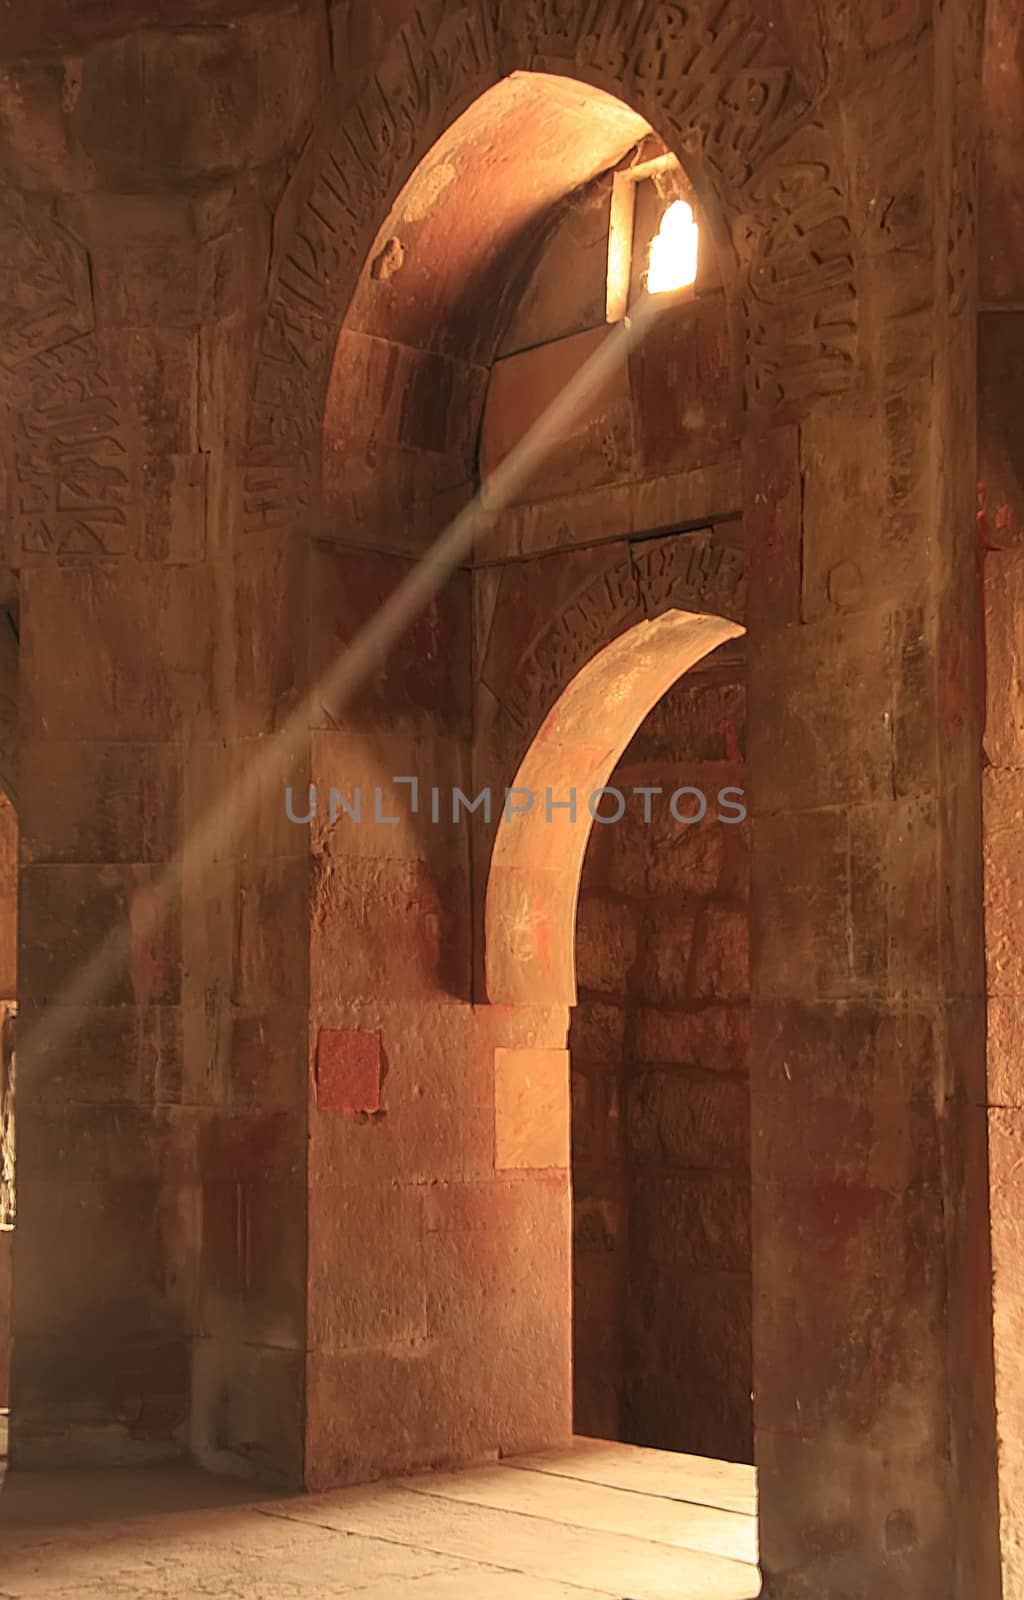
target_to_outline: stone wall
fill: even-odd
[[[6,1409],[9,1403],[10,1334],[10,1300],[11,1294],[13,1229],[0,1226],[0,1410]]]
[[[979,268],[983,311],[979,319],[978,382],[978,556],[983,578],[986,703],[984,746],[985,914],[988,1015],[987,1117],[994,1287],[996,1389],[1000,1447],[1000,1492],[1004,1594],[1007,1600],[1024,1590],[1024,1196],[1024,963],[1020,928],[1024,911],[1024,634],[1024,439],[1020,423],[1024,376],[1024,188],[1017,152],[1024,134],[1024,19],[1012,0],[994,0],[987,6],[979,204],[983,223]]]
[[[718,821],[718,790],[744,786],[745,692],[741,661],[728,645],[682,679],[648,715],[610,781],[628,795],[633,786],[664,786],[665,800],[652,799],[649,825],[636,810],[617,825],[596,826],[587,852],[577,922],[579,1004],[573,1013],[569,1041],[572,1058],[576,1426],[580,1432],[733,1460],[752,1460],[748,911],[748,839],[745,825]],[[693,826],[672,819],[667,797],[686,784],[708,794],[708,814]],[[682,815],[698,806],[690,796],[677,806]]]
[[[472,591],[473,760],[530,740],[592,653],[670,604],[638,545],[600,541],[719,523],[743,506],[748,590],[755,1409],[765,1595],[937,1599],[995,1594],[994,1431],[985,1115],[974,458],[976,221],[989,218],[982,257],[1017,271],[1014,141],[998,153],[1002,183],[975,207],[976,122],[983,93],[1001,107],[1017,46],[1005,44],[983,92],[976,57],[977,7],[918,4],[653,6],[641,14],[608,0],[247,7],[232,0],[230,28],[175,26],[197,7],[37,7],[4,37],[3,260],[10,262],[1,381],[9,559],[21,572],[23,834],[19,976],[23,1017],[71,1010],[72,1044],[22,1046],[15,1452],[92,1460],[181,1452],[323,1482],[467,1452],[554,1441],[567,1421],[566,1177],[555,1121],[564,1042],[564,990],[539,1019],[524,1004],[480,1008],[455,999],[437,952],[451,903],[425,868],[391,857],[381,897],[362,889],[359,925],[338,917],[322,974],[350,960],[366,985],[365,947],[411,963],[401,1010],[347,1030],[381,1033],[382,1120],[363,1040],[351,1063],[366,1120],[309,1172],[311,923],[324,906],[309,841],[281,823],[279,773],[256,824],[206,854],[156,938],[151,891],[214,795],[270,745],[350,617],[324,522],[320,475],[324,401],[340,328],[397,197],[415,171],[419,199],[461,241],[530,232],[535,118],[506,100],[502,137],[478,142],[491,187],[466,189],[436,141],[501,81],[541,85],[560,116],[548,128],[550,204],[602,167],[575,162],[602,93],[618,96],[680,151],[723,244],[742,479],[715,338],[680,314],[669,361],[635,355],[572,445],[587,476],[501,517],[490,564],[452,587]],[[513,278],[503,249],[474,277],[475,297],[416,300],[436,335],[477,366],[466,325],[494,327],[498,293]],[[108,986],[76,1008],[53,1007],[112,929],[130,928]],[[307,1295],[307,1242],[347,1186],[353,1218]],[[407,708],[424,676],[434,691],[439,649],[470,631],[427,632],[392,686]],[[547,383],[575,365],[601,329],[589,323],[532,358]],[[414,1252],[404,1299],[394,1292],[392,1242],[422,1230],[431,1276]],[[310,733],[332,727],[319,703],[295,743],[298,784],[309,778]],[[508,393],[521,392],[532,348],[502,354]],[[385,528],[360,532],[380,576]],[[370,1239],[375,1193],[389,1202],[388,1225]],[[402,273],[389,280],[384,312],[400,310]],[[486,853],[473,858],[470,886],[486,881]]]

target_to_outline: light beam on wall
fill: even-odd
[[[658,233],[651,241],[647,287],[650,294],[657,294],[675,291],[691,286],[696,280],[699,233],[699,228],[694,220],[691,206],[683,200],[677,200],[668,206],[662,217]]]

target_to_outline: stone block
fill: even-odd
[[[702,1000],[735,1001],[745,999],[749,993],[749,914],[746,910],[708,904],[699,915],[696,937],[693,976],[693,997]]]
[[[742,489],[743,523],[748,542],[750,612],[751,623],[770,628],[801,621],[802,549],[803,536],[799,430],[793,426],[761,432],[745,431],[742,448]]]
[[[999,547],[1018,544],[1024,536],[1024,450],[1020,444],[1016,401],[1024,381],[1024,313],[1006,310],[989,311],[979,316],[978,385],[978,450],[977,477],[984,494],[984,535],[987,543]]]
[[[199,1337],[297,1350],[305,1347],[307,1334],[307,1271],[306,1192],[300,1174],[270,1181],[220,1182],[216,1170],[210,1170],[202,1191],[202,1238],[199,1266],[197,1324]]]
[[[413,1355],[408,1349],[314,1350],[307,1355],[305,1381],[305,1487],[312,1492],[362,1482],[386,1474],[398,1474],[456,1460],[463,1449],[469,1456],[479,1444],[479,1435],[465,1417],[457,1399],[448,1409],[446,1441],[441,1437],[438,1361],[430,1344]],[[387,1396],[388,1405],[381,1407],[381,1396]]]
[[[302,11],[286,16],[266,12],[233,20],[228,27],[147,30],[139,42],[129,34],[104,40],[86,52],[72,119],[76,138],[87,152],[96,185],[105,191],[147,192],[158,180],[167,188],[203,182],[251,166],[258,168],[300,148],[308,132],[309,109],[322,85],[327,69],[328,48],[323,20],[316,13]],[[196,83],[217,84],[219,91],[194,100]],[[276,57],[280,64],[274,73],[267,64]]]
[[[19,1106],[113,1105],[118,1104],[163,1105],[180,1103],[182,1097],[183,1071],[183,1031],[180,1010],[173,1005],[64,1007],[55,1015],[51,1007],[24,1001],[19,1008],[18,1091]]]
[[[193,450],[148,457],[141,464],[143,515],[139,554],[142,560],[177,564],[202,561],[206,552],[209,456]]]
[[[355,645],[366,625],[411,571],[407,559],[378,552],[339,549],[320,545],[312,554],[311,660],[314,680],[323,686],[321,725],[336,729],[369,729],[374,735],[395,730],[461,736],[471,733],[470,686],[471,591],[467,574],[463,570],[437,567],[437,591],[400,633],[382,661],[373,660],[369,672],[335,694],[334,668]]]
[[[495,1050],[495,1164],[497,1169],[569,1168],[569,1054],[563,1050],[519,1050],[500,1047]]]
[[[290,1110],[223,1111],[215,1115],[203,1115],[198,1124],[199,1171],[226,1184],[249,1184],[258,1186],[287,1185],[298,1179],[300,1187],[307,1156],[307,1122],[304,1105]]]
[[[137,419],[144,453],[153,460],[197,452],[197,395],[198,335],[192,330],[152,325],[133,328],[126,337],[108,332],[101,342],[110,376],[123,387],[132,415]]]
[[[852,1600],[901,1600],[910,1593],[940,1593],[949,1571],[948,1537],[949,1515],[942,1487],[934,1481],[929,1448],[910,1443],[881,1451],[859,1436],[837,1439],[829,1434],[758,1427],[758,1466],[789,1486],[786,1495],[761,1499],[759,1507],[761,1563],[769,1584],[785,1584],[802,1597],[828,1594],[831,1590]],[[879,1548],[885,1552],[885,1565],[876,1573]]]
[[[181,980],[181,935],[179,906],[159,892],[160,871],[148,866],[26,864],[20,873],[19,982],[23,997],[35,1003],[75,1004],[82,967],[102,957],[103,999],[109,1003],[146,1006],[178,1003]]]
[[[738,430],[737,395],[734,383],[728,312],[724,296],[713,293],[665,308],[646,339],[630,353],[629,366],[636,445],[636,473],[639,478],[656,477],[710,462],[733,451]]]
[[[190,1404],[190,1341],[184,1338],[138,1337],[112,1328],[105,1336],[85,1340],[79,1331],[67,1337],[38,1337],[16,1341],[12,1369],[12,1461],[16,1466],[56,1469],[136,1466],[175,1459],[186,1455]]]
[[[76,864],[117,862],[142,863],[168,861],[179,846],[182,830],[180,753],[173,745],[105,742],[32,741],[21,747],[22,861]]]
[[[23,735],[27,740],[117,740],[151,744],[185,735],[200,737],[214,728],[220,711],[215,596],[212,573],[207,568],[182,566],[36,566],[23,574],[21,589],[20,685]],[[279,625],[279,595],[268,609]],[[77,663],[73,674],[65,670],[68,659]],[[61,651],[52,650],[53,639],[60,637]]]
[[[907,800],[892,804],[858,808],[850,812],[850,948],[854,982],[863,992],[928,994],[938,983],[940,893],[936,807],[931,800]],[[965,940],[964,956],[970,953]]]
[[[674,1274],[705,1269],[714,1272],[732,1272],[749,1277],[751,1269],[751,1199],[748,1173],[692,1171],[679,1174],[638,1174],[634,1179],[630,1195],[629,1242],[632,1276],[642,1273],[671,1280]]]
[[[497,468],[585,364],[613,334],[604,326],[498,360],[492,370],[480,438],[480,473],[485,495]],[[600,389],[551,442],[543,462],[514,496],[516,501],[534,501],[600,484],[628,480],[632,472],[632,446],[628,372],[623,363],[617,363]]]
[[[484,369],[428,350],[416,349],[345,327],[336,347],[324,423],[325,448],[330,455],[333,446],[364,440],[373,450],[390,445],[459,458],[469,463],[486,377]]]
[[[265,738],[256,737],[193,743],[184,767],[185,837],[189,847],[184,862],[187,882],[193,882],[201,895],[208,893],[211,867],[223,862],[309,859],[312,826],[303,822],[310,810],[311,758],[308,744],[273,745]]]
[[[308,1082],[308,1044],[309,1022],[308,1008],[276,1004],[268,1009],[248,1010],[232,1006],[228,1022],[228,1036],[224,1069],[224,1098],[229,1105],[247,1111],[295,1108],[305,1104]]]
[[[750,1390],[751,1346],[750,1284],[742,1275],[708,1274],[685,1280],[688,1292],[680,1294],[678,1283],[641,1263],[631,1276],[627,1315],[628,1356],[622,1394],[622,1436],[626,1441],[648,1440],[653,1447],[732,1461],[753,1460],[753,1432]],[[671,1338],[663,1333],[671,1325]]]
[[[547,1173],[473,1184],[433,1184],[425,1195],[424,1249],[429,1327],[432,1335],[454,1337],[468,1350],[474,1348],[479,1358],[494,1363],[493,1406],[508,1418],[515,1389],[500,1393],[503,1382],[525,1378],[528,1350],[539,1373],[540,1351],[551,1366],[540,1385],[568,1386],[571,1288],[571,1223],[568,1173]]]
[[[500,358],[553,342],[564,337],[603,327],[605,320],[611,183],[604,177],[572,195],[549,235],[524,287],[496,355]],[[566,262],[572,260],[572,272],[566,272]]]
[[[939,1131],[933,1105],[923,1094],[912,1100],[896,1099],[884,1088],[874,1094],[814,1094],[797,1102],[791,1088],[787,1094],[751,1094],[753,1169],[762,1182],[832,1186],[862,1187],[900,1194],[915,1184],[932,1186],[938,1182]],[[801,1138],[793,1139],[794,1118],[799,1117]]]
[[[627,973],[632,993],[643,1002],[670,1006],[685,1003],[690,997],[696,911],[692,904],[670,900],[647,904],[642,915],[638,907],[632,908],[632,915],[640,925],[642,941],[640,956],[633,971]]]
[[[1024,548],[987,551],[984,558],[984,591],[987,701],[984,746],[989,763],[995,768],[1019,768],[1024,766],[1024,667],[1022,663],[1019,620],[1024,602]]]
[[[224,623],[234,633],[234,728],[239,736],[259,737],[282,726],[309,682],[309,548],[268,534],[257,547],[239,550],[233,564],[233,620]]]
[[[625,992],[637,954],[638,942],[635,911],[632,907],[617,900],[586,894],[580,898],[576,926],[576,961],[577,981],[581,991],[617,995]]]
[[[371,1187],[353,1189],[314,1181],[309,1189],[309,1291],[308,1306],[310,1346],[316,1350],[355,1349],[423,1341],[428,1333],[424,1224],[424,1188]]]
[[[626,1088],[626,1137],[631,1158],[658,1167],[745,1171],[750,1151],[749,1093],[745,1084],[723,1079],[702,1081],[670,1071],[650,1069],[631,1077]]]
[[[752,638],[748,694],[749,763],[760,774],[755,798],[758,812],[810,810],[816,807],[885,799],[893,793],[892,701],[894,668],[891,616],[885,612],[869,612],[783,629]]]
[[[901,1191],[818,1175],[810,1184],[761,1186],[755,1167],[753,1202],[755,1259],[760,1263],[760,1288],[754,1287],[754,1347],[757,1354],[755,1416],[758,1427],[812,1436],[824,1426],[841,1426],[847,1438],[860,1438],[880,1451],[892,1448],[936,1449],[947,1425],[942,1374],[946,1358],[944,1292],[929,1264],[941,1248],[942,1214],[934,1183]],[[821,1293],[807,1297],[807,1281],[821,1285]]]
[[[190,1444],[195,1457],[207,1470],[252,1477],[298,1488],[303,1485],[305,1362],[300,1351],[205,1338],[192,1341],[191,1378],[192,1403]]]
[[[985,12],[980,103],[981,133],[978,206],[979,296],[984,302],[1010,302],[1024,300],[1024,185],[1015,153],[1022,125],[1021,110],[1016,74],[1006,70],[1006,62],[1013,60],[1020,41],[1021,16],[1013,0],[997,0]]]
[[[988,1104],[1024,1110],[1024,996],[990,996],[987,1005],[987,1050]]]
[[[327,1020],[325,1008],[335,1001],[424,998],[445,995],[468,999],[470,980],[468,872],[458,865],[435,873],[425,862],[352,857],[340,860],[318,859],[312,887],[312,934],[310,952],[310,995],[314,1013]]]
[[[992,1241],[992,1269],[994,1277],[993,1326],[995,1347],[996,1407],[999,1438],[999,1485],[1004,1562],[1012,1575],[1019,1571],[1022,1527],[1020,1498],[1024,1481],[1024,1453],[1021,1448],[1021,1424],[1024,1419],[1024,1386],[1021,1381],[1021,1355],[1024,1344],[1024,1230],[1020,1202],[1020,1174],[1024,1151],[1024,1118],[1020,1110],[999,1108],[988,1112],[988,1139]]]
[[[48,1182],[30,1175],[39,1171],[44,1146],[27,1126],[18,1132],[24,1171],[19,1177],[14,1310],[14,1333],[17,1344],[54,1339],[78,1339],[84,1346],[125,1339],[185,1338],[190,1332],[195,1287],[192,1263],[198,1236],[198,1194],[194,1186],[112,1175]]]
[[[685,770],[695,782],[699,768],[710,795],[717,786],[743,782],[742,754],[746,743],[746,689],[743,656],[736,654],[737,643],[733,640],[683,676],[652,707],[627,748],[622,764],[638,774],[634,782],[664,783],[663,773]],[[672,819],[668,795],[659,802],[659,820],[664,820],[664,809]]]
[[[934,1099],[943,1068],[940,1050],[941,1031],[937,1014],[920,1005],[907,1005],[903,997],[889,1001],[800,1000],[776,1001],[757,1006],[754,1015],[754,1038],[750,1061],[754,1091],[793,1097],[794,1104],[802,1106],[815,1095],[851,1100],[892,1097],[897,1102]]]
[[[917,412],[903,409],[902,396],[871,418],[851,416],[845,407],[836,407],[804,420],[800,430],[801,481],[803,488],[803,555],[802,614],[804,621],[870,609],[906,591],[912,580],[912,544],[903,535],[902,507],[907,499],[920,494],[922,428]],[[852,525],[860,530],[855,551],[851,546],[848,531]]]
[[[653,894],[711,895],[719,886],[725,866],[727,850],[732,842],[728,826],[717,821],[715,775],[698,772],[665,774],[666,797],[652,797],[652,802],[661,808],[647,831],[648,858],[645,879],[647,889]],[[708,811],[702,820],[691,824],[678,821],[671,808],[670,785],[673,792],[682,787],[698,788],[708,799]],[[685,794],[675,804],[679,815],[696,815],[700,808],[694,796]]]
[[[616,1063],[621,1060],[626,1020],[626,1013],[621,1005],[597,1000],[578,1002],[571,1012],[569,1044],[573,1062]]]
[[[845,812],[833,810],[757,818],[752,821],[751,892],[751,979],[753,992],[764,998],[840,997],[849,991],[851,977],[848,944],[850,893],[849,826]]]
[[[278,1001],[293,1002],[306,998],[309,971],[308,934],[309,917],[308,878],[305,863],[282,860],[270,862],[248,862],[239,868],[235,942],[233,1003],[244,1007],[259,1008],[272,996]]]
[[[683,526],[694,526],[705,520],[709,523],[722,523],[744,505],[739,460],[729,453],[723,459],[662,476],[645,477],[635,482],[632,489],[632,529],[641,534]]]
[[[688,1010],[641,1009],[632,1014],[631,1053],[635,1060],[644,1064],[675,1064],[711,1072],[745,1072],[750,1050],[751,1015],[747,1006],[712,1006]]]
[[[470,836],[474,815],[457,795],[459,791],[471,804],[478,795],[469,777],[469,750],[466,741],[459,738],[320,731],[312,735],[311,770],[316,810],[307,832],[313,849],[339,859],[350,856],[429,862],[435,871],[467,862]],[[503,798],[500,793],[492,797],[492,815],[499,815]],[[296,815],[306,798],[304,790],[296,793]]]
[[[380,1033],[388,1070],[383,1086],[383,1113],[360,1124],[341,1116],[315,1116],[310,1127],[310,1186],[406,1184],[493,1174],[495,1154],[494,1036],[481,1021],[490,1011],[433,1000],[388,1002],[377,1000],[333,1006],[324,1016],[325,1024]]]
[[[488,560],[515,555],[541,556],[578,545],[617,539],[629,533],[634,525],[634,499],[637,488],[627,483],[601,484],[527,503],[512,505],[494,515],[477,545],[478,556]]]

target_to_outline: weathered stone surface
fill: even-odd
[[[671,1063],[712,1071],[736,1072],[746,1069],[750,1043],[750,1013],[745,1006],[704,1006],[691,1010],[664,1010],[644,1009],[635,1013],[631,1052],[639,1062],[654,1064]]]
[[[984,561],[984,576],[987,709],[985,724],[985,751],[992,766],[1015,768],[1024,765],[1024,692],[1021,687],[1019,617],[1024,598],[1024,549],[987,552]]]
[[[7,1410],[9,1406],[9,1384],[11,1341],[10,1314],[12,1285],[12,1251],[13,1230],[7,1227],[0,1229],[0,1408]]]
[[[703,1274],[697,1283],[647,1283],[642,1298],[633,1286],[629,1319],[635,1326],[633,1364],[627,1374],[622,1405],[622,1434],[627,1441],[642,1437],[662,1448],[685,1448],[700,1455],[714,1452],[719,1459],[740,1460],[752,1454],[749,1390],[742,1379],[750,1361],[750,1290],[744,1275],[720,1272],[712,1276]],[[667,1303],[673,1305],[674,1338],[663,1344],[657,1330],[667,1325]]]
[[[661,314],[655,337],[642,342],[630,358],[630,380],[633,399],[637,475],[642,478],[658,477],[728,453],[735,443],[736,421],[733,409],[735,392],[725,296],[709,296],[670,308]]]
[[[142,863],[168,860],[179,846],[181,834],[181,757],[171,744],[122,742],[80,743],[50,741],[27,743],[22,755],[20,773],[24,819],[23,861],[59,863],[110,862]]]
[[[807,996],[835,997],[844,994],[849,984],[850,958],[848,948],[850,873],[847,817],[840,810],[754,818],[752,828],[751,904],[754,912],[751,933],[751,981],[754,991],[766,998]]]
[[[621,983],[622,974],[631,968],[637,954],[637,933],[632,907],[612,899],[588,896],[581,898],[577,920],[576,939],[577,980],[581,990],[616,994]]]
[[[499,1047],[495,1052],[495,1169],[567,1169],[569,1164],[569,1065],[567,1052],[552,1050],[511,1050]]]
[[[271,1182],[260,1179],[238,1183],[207,1181],[202,1189],[202,1237],[198,1289],[198,1326],[201,1337],[300,1350],[306,1339],[307,1266],[305,1260],[305,1202],[298,1186],[281,1176]]]
[[[595,1062],[618,1062],[621,1058],[626,1017],[623,1009],[618,1004],[595,1001],[580,1001],[573,1009],[570,1033],[570,1045],[574,1059]]]
[[[309,1338],[312,1349],[327,1351],[413,1343],[424,1339],[428,1332],[424,1205],[426,1188],[364,1187],[352,1190],[318,1185],[318,1202],[311,1214],[309,1241]]]
[[[495,1171],[494,1035],[478,1023],[470,1006],[416,1001],[385,1002],[379,999],[362,1003],[334,1004],[328,1015],[333,1024],[380,1032],[387,1071],[382,1084],[382,1115],[361,1124],[337,1116],[314,1116],[310,1128],[311,1185],[316,1186],[397,1183],[427,1183],[440,1179],[479,1179]]]
[[[318,547],[313,556],[312,663],[313,682],[325,681],[317,724],[333,729],[364,729],[374,734],[391,731],[462,735],[469,733],[469,686],[464,670],[469,648],[470,592],[465,573],[441,569],[438,593],[402,634],[389,654],[351,698],[331,696],[331,671],[361,633],[367,621],[409,573],[409,562],[386,554]]]
[[[723,1080],[699,1081],[672,1072],[649,1070],[629,1081],[626,1108],[627,1136],[633,1157],[647,1162],[702,1169],[743,1169],[749,1157],[749,1099],[745,1084]]]
[[[538,418],[611,334],[602,327],[502,359],[494,365],[479,447],[481,478],[485,488],[501,463]],[[561,431],[542,467],[516,495],[517,500],[542,499],[574,489],[627,480],[632,476],[632,442],[628,376],[619,366],[568,429]]]
[[[606,176],[571,198],[544,242],[543,249],[520,297],[497,354],[501,358],[570,335],[601,327],[605,323],[609,215],[611,183]],[[575,267],[568,283],[564,266],[570,256]]]
[[[312,1005],[319,1011],[335,1001],[369,1000],[377,996],[398,999],[446,994],[458,999],[468,998],[470,978],[465,914],[468,901],[468,873],[459,865],[437,873],[421,862],[356,857],[338,860],[323,857],[317,862],[313,890],[315,936],[309,958]]]
[[[749,914],[744,910],[710,905],[703,911],[698,929],[693,981],[693,992],[696,998],[704,1000],[743,1000],[749,992]]]
[[[995,1308],[1006,1595],[1017,1581],[1016,1000],[1018,692],[1016,583],[1019,26],[995,0],[981,35],[964,6],[689,7],[642,15],[564,0],[450,7],[182,7],[44,7],[9,23],[0,113],[4,525],[8,565],[20,572],[20,690],[5,671],[5,769],[28,773],[17,980],[25,1020],[69,1023],[83,1038],[22,1045],[25,1317],[13,1374],[16,1456],[131,1460],[194,1449],[207,1464],[327,1483],[558,1441],[572,1426],[569,1173],[530,1167],[547,1135],[494,1051],[561,1053],[566,1041],[579,865],[561,828],[489,873],[493,834],[410,829],[357,849],[281,820],[282,791],[331,774],[352,740],[368,774],[394,737],[431,775],[504,783],[532,748],[541,773],[601,771],[638,729],[644,667],[665,690],[687,661],[654,649],[672,612],[702,616],[721,645],[750,622],[750,738],[739,651],[709,658],[703,683],[670,691],[629,755],[629,771],[717,765],[748,793],[754,825],[698,840],[600,830],[580,900],[580,973],[592,976],[576,1093],[577,1389],[601,1427],[634,1426],[663,1444],[749,1454],[751,1387],[757,1395],[765,1592],[789,1600],[972,1600],[998,1591],[983,1071],[976,543],[989,547],[988,910],[991,1059]],[[588,348],[601,345],[599,193],[649,121],[692,169],[709,293],[676,302],[497,528],[494,545],[460,549],[443,587],[349,701],[305,693],[351,644]],[[321,1027],[381,1036],[379,1096],[359,1123],[316,1106],[313,1045]],[[287,723],[293,756],[258,783],[251,817],[205,854],[194,824]],[[616,668],[560,749],[548,718],[581,671],[612,648]],[[744,1189],[751,1152],[742,943],[749,902],[754,1179],[749,1280]],[[155,883],[186,830],[194,842],[164,935],[150,917]],[[68,988],[114,926],[129,930],[104,996]],[[569,195],[588,195],[586,239],[556,223]],[[976,259],[984,282],[980,406],[975,406]],[[634,266],[642,268],[651,210],[641,212]],[[623,1162],[622,1125],[645,1156]]]

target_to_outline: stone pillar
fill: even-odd
[[[202,822],[289,704],[278,639],[294,652],[302,628],[284,613],[282,594],[299,594],[305,554],[234,548],[251,349],[269,253],[269,204],[306,129],[325,50],[322,18],[240,20],[231,30],[149,30],[90,45],[72,62],[44,61],[17,70],[5,155],[19,190],[6,195],[3,258],[16,266],[3,340],[7,367],[5,455],[12,495],[8,559],[21,575],[21,785],[23,818],[20,925],[19,1196],[14,1266],[13,1453],[17,1462],[132,1461],[195,1451],[214,1464],[300,1475],[305,1245],[305,864],[291,861],[277,819],[283,799],[268,781],[265,806],[209,835]],[[261,76],[266,59],[277,62],[273,100]]]
[[[1020,59],[1024,25],[1017,7],[1005,0],[996,0],[986,8],[979,199],[979,293],[983,308],[979,320],[978,379],[978,536],[983,575],[986,702],[984,750],[985,915],[988,1010],[987,1108],[990,1172],[1000,1516],[1004,1595],[1009,1600],[1024,1587],[1024,1371],[1022,1367],[1022,1309],[1024,1305],[1024,1068],[1024,964],[1021,957],[1024,824],[1024,700],[1022,696],[1021,618],[1024,613],[1024,466],[1019,419],[1024,374],[1024,187],[1016,154],[1024,131]]]
[[[874,84],[843,83],[846,128],[859,156],[850,209],[860,266],[862,385],[841,398],[820,397],[798,422],[748,439],[744,493],[751,543],[751,790],[753,798],[752,945],[753,1026],[754,1388],[766,1594],[781,1596],[997,1595],[984,1127],[977,1112],[983,1079],[979,775],[970,427],[973,287],[963,219],[970,206],[970,134],[953,119],[952,19],[941,22],[927,74],[895,24],[875,41],[886,58],[888,91],[915,114],[892,122]],[[927,129],[953,127],[953,138],[930,175],[910,152],[928,148]]]

